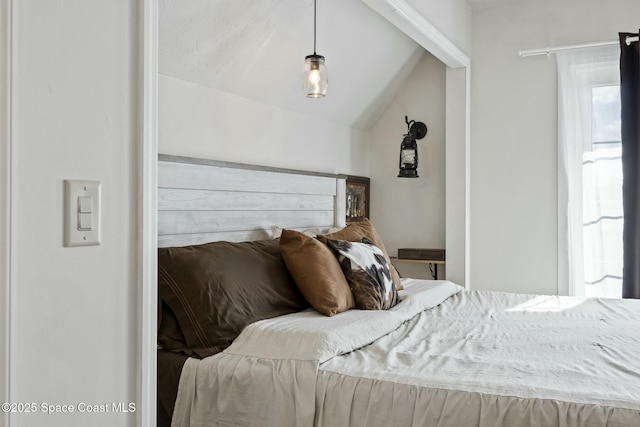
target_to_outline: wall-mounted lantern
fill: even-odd
[[[405,116],[405,121],[408,127],[408,131],[405,135],[400,147],[399,166],[399,172],[398,177],[407,178],[418,178],[417,168],[418,166],[418,148],[416,139],[422,139],[427,133],[427,126],[422,122],[417,122],[413,120],[409,121],[407,116]]]

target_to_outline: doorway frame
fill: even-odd
[[[0,314],[0,402],[10,402],[15,381],[12,361],[15,360],[15,335],[12,327],[15,323],[15,313],[12,302],[16,300],[16,284],[17,224],[17,185],[15,173],[17,163],[16,128],[15,124],[17,110],[15,92],[17,75],[15,68],[15,57],[17,50],[15,34],[15,9],[16,5],[13,0],[0,0]],[[9,427],[11,413],[0,412],[0,426]]]
[[[140,17],[139,114],[140,157],[138,162],[139,168],[139,243],[139,279],[141,284],[138,316],[140,326],[138,368],[139,376],[138,391],[140,407],[137,424],[143,427],[156,427],[157,385],[156,377],[157,293],[157,218],[158,100],[158,6],[156,0],[142,0]],[[469,57],[464,53],[404,0],[361,0],[435,56],[447,66],[446,111],[446,219],[447,277],[470,289],[470,72],[471,66]]]
[[[138,293],[140,302],[138,312],[138,320],[140,327],[138,337],[139,346],[138,351],[138,401],[140,408],[138,412],[138,425],[144,427],[156,427],[157,423],[157,237],[157,192],[158,126],[158,4],[157,0],[141,0],[140,5],[138,82],[139,80],[138,101],[138,131],[139,135],[138,164],[138,191],[140,203],[138,207],[138,276],[141,286]]]

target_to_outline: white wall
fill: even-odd
[[[58,404],[136,402],[137,367],[136,363],[138,324],[137,316],[136,243],[137,182],[136,133],[136,73],[138,4],[127,0],[77,1],[20,0],[13,2],[17,15],[17,99],[16,122],[18,161],[14,177],[18,184],[17,271],[16,322],[12,324],[16,342],[11,368],[15,376],[11,401]],[[100,246],[63,248],[63,179],[92,179],[102,181],[102,242]],[[13,414],[11,427],[134,426],[137,414],[38,414]]]
[[[335,173],[368,175],[368,155],[365,132],[360,130],[315,117],[272,106],[215,89],[160,74],[159,82],[159,149],[161,153],[271,166]]]
[[[550,294],[557,293],[557,83],[555,58],[542,56],[523,59],[518,56],[518,50],[550,46],[616,40],[619,31],[637,31],[640,3],[636,0],[540,0],[516,2],[493,8],[477,10],[473,14],[472,75],[471,217],[472,282],[475,289],[483,289]]]
[[[361,0],[385,18],[422,47],[448,66],[456,68],[469,66],[469,48],[471,44],[471,9],[465,0],[450,0],[445,2],[417,0]]]
[[[407,0],[407,2],[432,24],[449,40],[453,43],[466,54],[470,57],[472,46],[472,10],[465,0]]]
[[[398,248],[445,248],[445,103],[446,67],[429,53],[425,53],[378,123],[369,132],[371,195],[371,218],[391,255],[396,256]],[[399,150],[402,139],[407,130],[405,115],[411,120],[422,121],[428,126],[427,136],[418,141],[419,164],[418,169],[419,179],[397,178]],[[404,276],[430,278],[425,266],[398,262],[397,267]]]

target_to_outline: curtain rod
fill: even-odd
[[[539,49],[525,50],[521,50],[517,53],[523,58],[531,56],[545,55],[549,56],[550,54],[562,51],[579,49],[603,46],[619,44],[619,41],[608,41],[604,42],[600,42],[580,44],[561,46],[551,47],[547,47]],[[633,42],[639,42],[639,36],[628,36],[626,39],[626,44],[629,45]]]

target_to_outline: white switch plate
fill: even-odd
[[[64,247],[96,245],[100,245],[100,210],[101,206],[100,195],[101,183],[99,181],[75,180],[64,180],[64,212],[65,220],[64,243]],[[92,229],[88,231],[84,231],[79,230],[79,197],[92,197],[93,199],[91,219]]]

